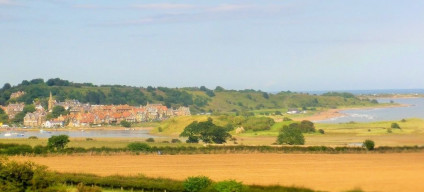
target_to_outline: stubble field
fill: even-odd
[[[75,172],[92,173],[104,176],[117,174],[124,175],[132,175],[143,174],[150,177],[162,177],[182,180],[190,176],[205,175],[216,181],[232,179],[248,184],[272,185],[276,184],[288,186],[294,185],[311,188],[316,190],[335,191],[344,191],[359,188],[366,191],[424,191],[424,153],[414,153],[366,154],[223,154],[201,155],[137,155],[89,156],[62,156],[40,157],[11,157],[15,160],[24,161],[28,160],[47,166],[52,170],[63,172]]]

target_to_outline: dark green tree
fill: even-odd
[[[398,123],[392,123],[391,126],[391,128],[400,129],[400,127]]]
[[[225,143],[228,138],[231,138],[231,135],[229,134],[227,129],[223,127],[215,125],[212,119],[208,117],[208,120],[203,122],[199,122],[195,121],[188,125],[180,135],[180,137],[188,137],[187,143],[196,143],[200,140],[201,140],[205,143],[215,143],[220,144]]]
[[[375,145],[374,141],[370,140],[365,140],[363,143],[363,147],[364,147],[368,150],[374,150]]]
[[[131,127],[131,123],[124,120],[120,122],[120,124],[122,127],[126,127],[127,128]]]
[[[295,126],[288,126],[284,125],[277,138],[277,143],[280,144],[299,145],[303,145],[305,142],[304,136],[303,135],[299,128]]]
[[[69,137],[68,135],[58,135],[56,136],[51,136],[48,140],[47,147],[51,150],[60,150],[64,149],[69,142],[70,142]]]
[[[56,118],[60,116],[61,115],[66,115],[70,113],[62,106],[54,106],[51,113],[49,114],[48,114],[47,118],[50,119]]]
[[[11,87],[10,83],[5,83],[2,89],[3,90],[7,90],[11,88]]]
[[[316,130],[313,122],[306,120],[304,120],[300,122],[299,127],[301,131],[301,132],[306,133],[311,132],[315,132]]]
[[[8,121],[8,116],[2,108],[0,108],[0,123],[7,123]]]
[[[16,114],[15,116],[12,120],[13,123],[23,123],[24,118],[27,113],[31,113],[35,111],[35,106],[33,105],[26,105],[23,109],[23,111]]]

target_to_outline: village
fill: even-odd
[[[144,106],[116,105],[92,105],[88,103],[81,103],[77,100],[66,100],[62,102],[56,101],[50,92],[47,110],[38,102],[34,101],[35,111],[26,114],[23,120],[23,126],[27,128],[47,128],[70,127],[82,127],[108,125],[115,124],[119,124],[124,121],[131,123],[135,123],[156,121],[160,121],[177,116],[191,116],[190,109],[187,107],[181,107],[174,109],[161,104],[148,104]],[[24,110],[25,104],[23,103],[15,103],[5,106],[0,106],[6,113],[9,117],[9,119],[13,119],[16,115]],[[67,115],[61,115],[56,118],[48,119],[48,113],[52,113],[54,106],[61,106],[67,111]],[[11,97],[17,97],[22,96],[25,92],[16,92]]]

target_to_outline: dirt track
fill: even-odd
[[[342,191],[358,188],[368,191],[424,191],[424,153],[396,153],[392,154],[229,154],[207,155],[150,155],[130,156],[126,155],[118,156],[68,156],[46,157],[14,157],[15,160],[29,160],[49,166],[53,170],[65,172],[83,172],[104,175],[118,174],[125,175],[135,175],[141,173],[147,176],[156,177],[163,177],[184,180],[187,176],[205,175],[215,180],[235,179],[246,184],[259,184],[263,185],[274,184],[303,186],[317,190]]]

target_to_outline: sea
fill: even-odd
[[[402,119],[413,118],[420,118],[424,119],[424,97],[418,97],[416,98],[388,98],[376,99],[381,103],[388,103],[393,101],[394,103],[405,104],[406,106],[386,108],[360,109],[343,110],[339,112],[345,115],[345,116],[333,118],[315,122],[326,123],[345,123],[353,121],[354,122],[362,122],[385,121],[397,121]]]

